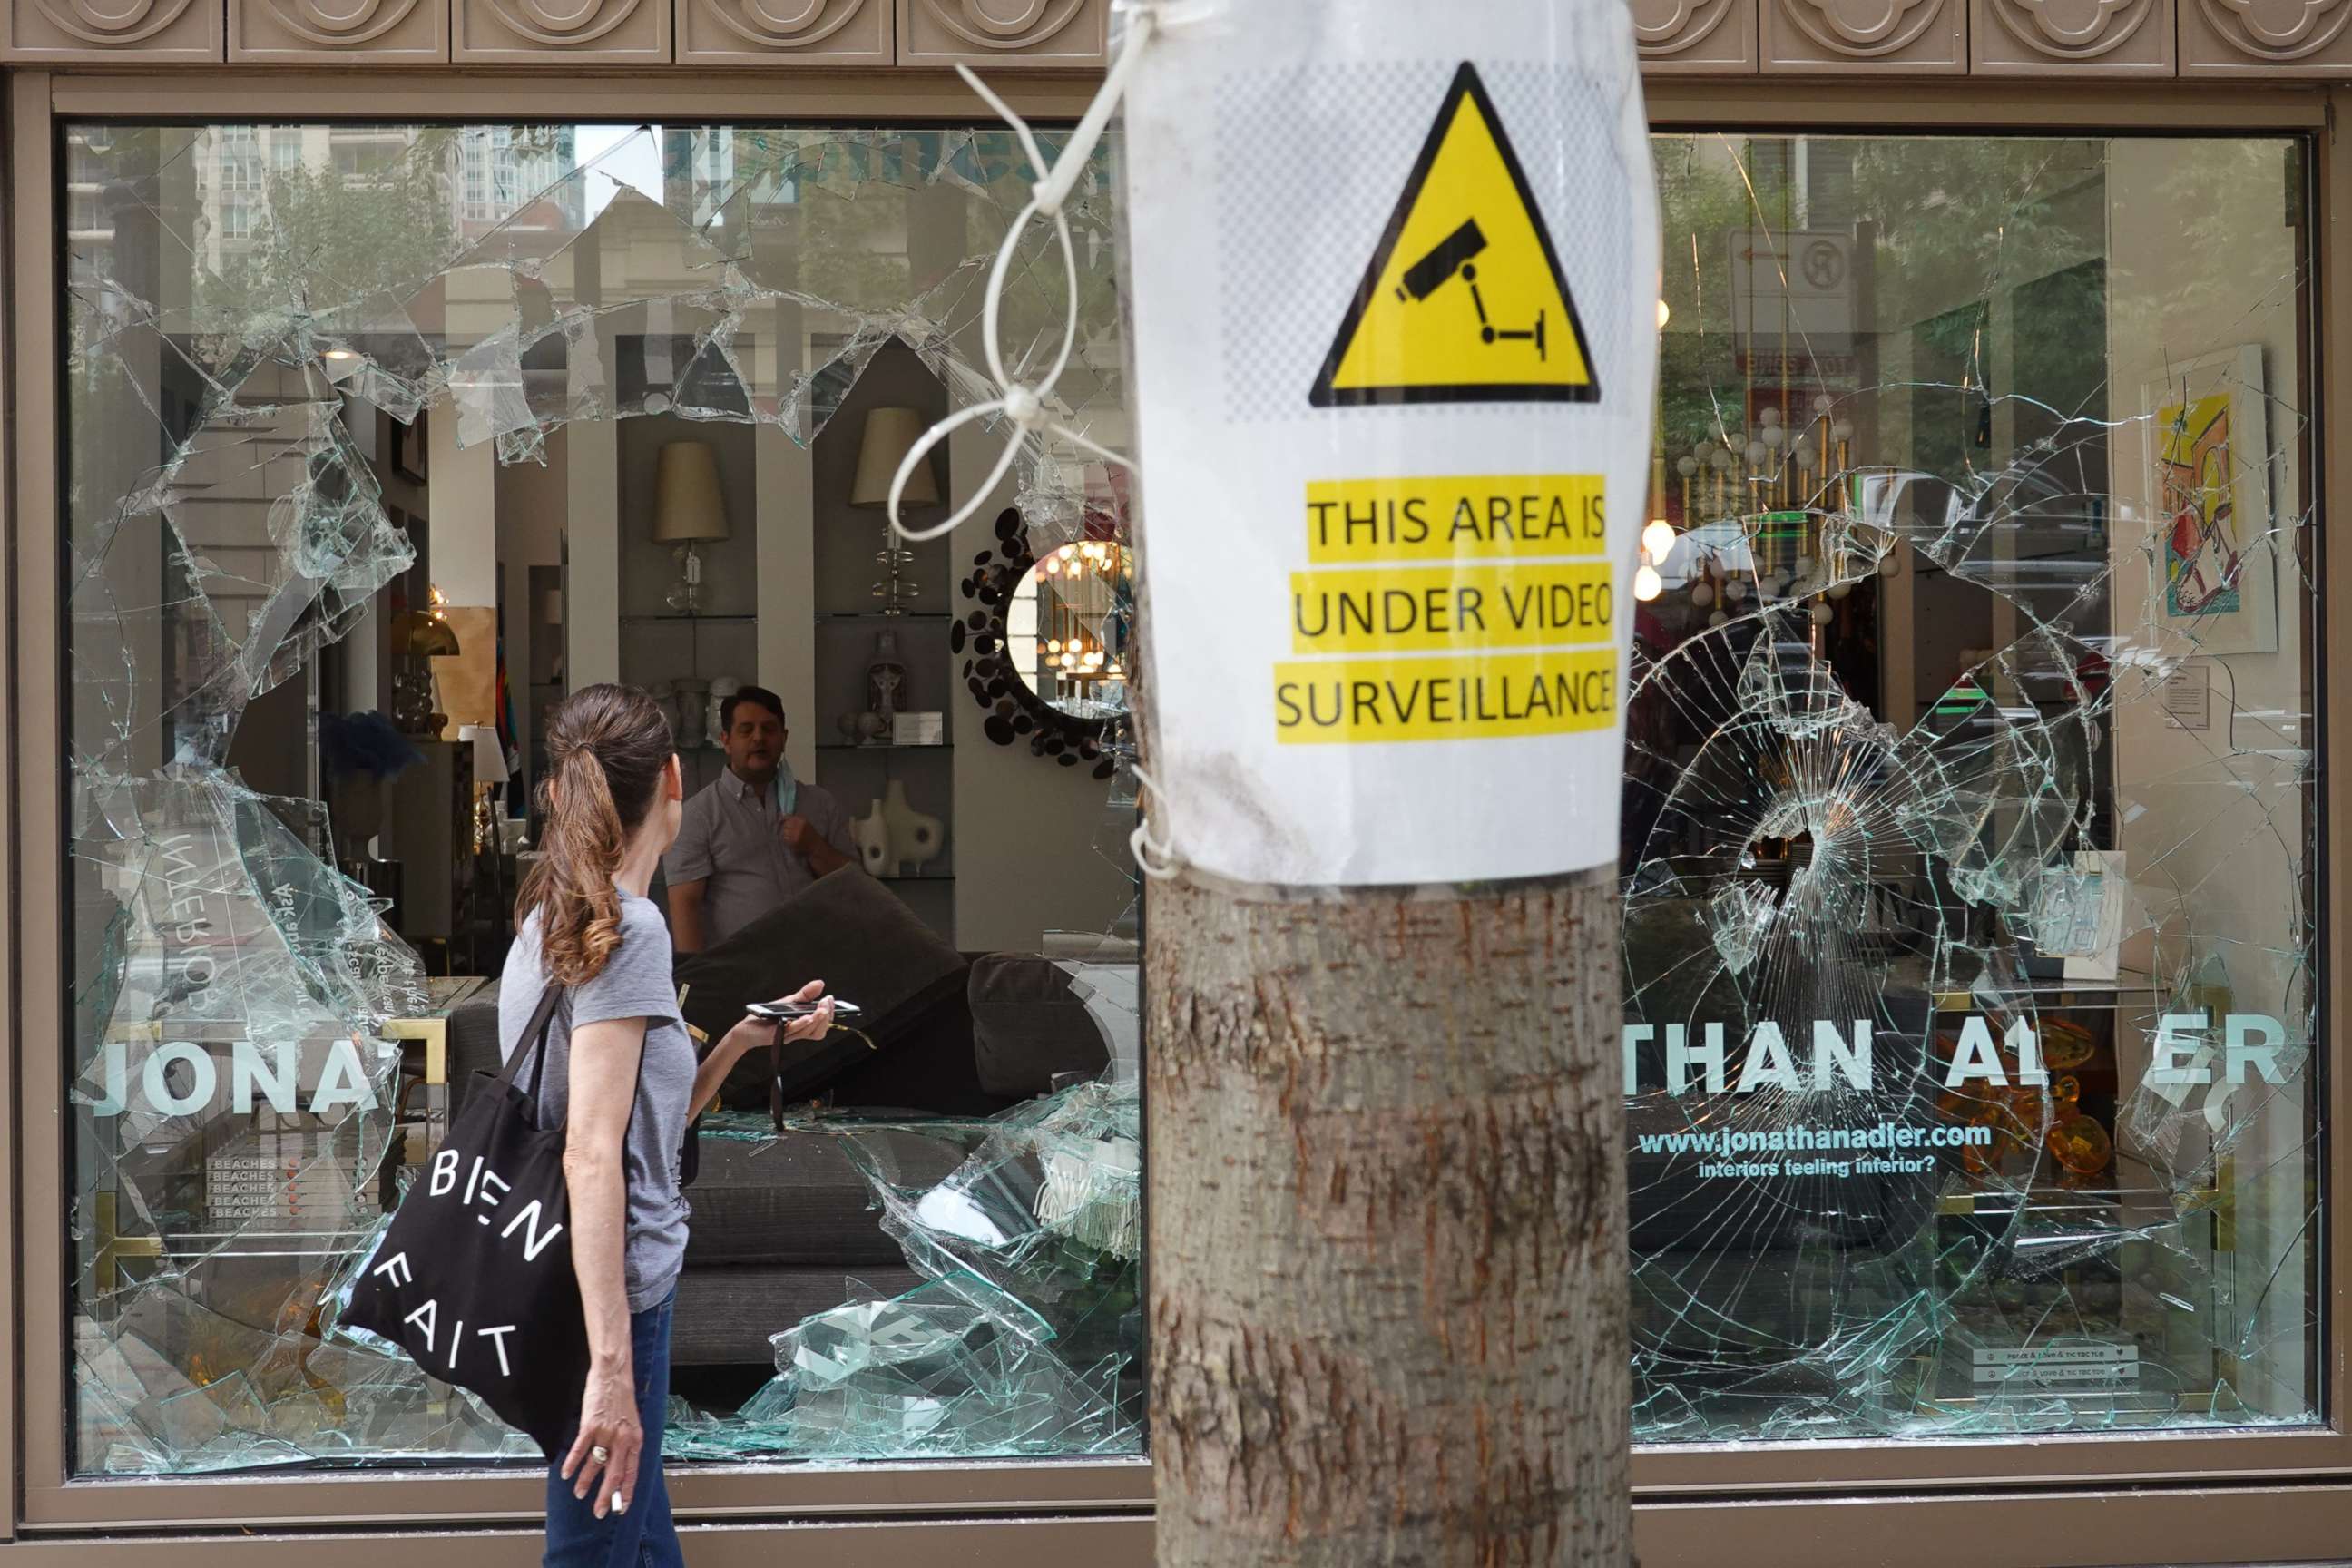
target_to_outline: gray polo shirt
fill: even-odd
[[[804,858],[784,841],[777,827],[785,814],[806,819],[821,837],[854,861],[858,858],[845,812],[827,792],[808,782],[799,782],[790,814],[779,811],[774,784],[758,793],[730,769],[686,803],[679,835],[662,862],[667,885],[706,880],[703,909],[707,945],[715,945],[813,883],[814,876]]]

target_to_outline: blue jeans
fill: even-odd
[[[596,1519],[593,1501],[575,1498],[572,1482],[562,1481],[558,1472],[570,1440],[551,1461],[548,1478],[546,1541],[543,1563],[547,1568],[683,1568],[684,1561],[662,1472],[661,1460],[670,1372],[670,1334],[675,1292],[657,1306],[631,1314],[633,1373],[644,1439],[635,1488],[627,1494],[628,1511]]]

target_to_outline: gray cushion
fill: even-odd
[[[1097,1023],[1062,970],[1049,959],[1032,954],[993,953],[972,963],[968,985],[975,1063],[982,1087],[992,1095],[1017,1100],[1050,1091],[1055,1075],[1074,1072],[1097,1076],[1108,1065],[1108,1049]]]
[[[785,1133],[772,1142],[706,1136],[700,1142],[700,1171],[687,1194],[693,1209],[686,1257],[688,1265],[782,1263],[839,1266],[902,1263],[903,1253],[881,1229],[869,1186],[844,1155],[841,1140],[824,1134]]]
[[[741,1018],[744,1005],[785,994],[812,979],[822,978],[832,994],[859,1005],[861,1013],[849,1022],[880,1050],[914,1024],[940,995],[962,987],[964,959],[883,884],[852,868],[826,876],[710,950],[678,957],[675,978],[690,988],[684,1010],[687,1019],[717,1039]],[[765,1064],[745,1063],[749,1082],[730,1079],[738,1104],[747,1089],[766,1084]],[[788,1048],[806,1056],[817,1047],[798,1045]],[[764,1089],[751,1104],[765,1107]]]
[[[806,1317],[843,1304],[849,1297],[848,1279],[852,1277],[888,1295],[913,1289],[920,1279],[901,1265],[849,1268],[812,1266],[690,1268],[680,1276],[673,1321],[671,1359],[677,1365],[772,1365],[769,1336],[793,1327]]]

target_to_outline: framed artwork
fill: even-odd
[[[420,484],[428,482],[429,475],[426,450],[427,412],[420,408],[412,422],[404,424],[395,419],[392,421],[392,468],[398,476]]]
[[[2162,599],[2158,617],[2164,629],[2181,631],[2208,654],[2273,652],[2277,650],[2276,516],[2261,346],[2249,344],[2170,365],[2140,389]]]

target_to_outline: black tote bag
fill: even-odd
[[[562,1123],[541,1126],[537,1100],[559,987],[544,992],[520,1046],[497,1075],[478,1071],[444,1143],[403,1200],[377,1248],[359,1273],[340,1320],[400,1344],[429,1375],[468,1389],[507,1423],[531,1436],[551,1458],[576,1428],[590,1360],[583,1305],[573,1270]],[[528,1089],[514,1081],[527,1057],[530,1067]]]

